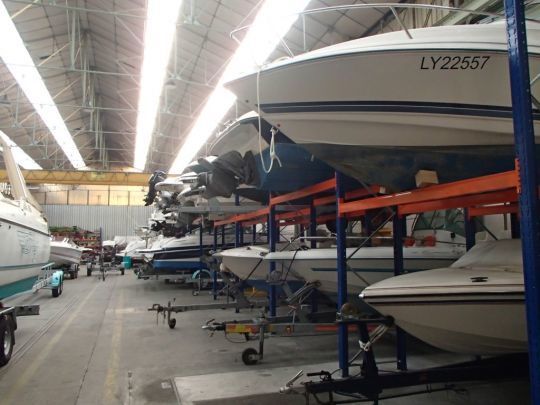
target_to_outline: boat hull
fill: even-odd
[[[368,304],[384,315],[391,316],[399,326],[407,332],[428,343],[441,349],[463,354],[482,355],[494,355],[527,351],[527,339],[521,249],[518,240],[500,240],[478,244],[449,268],[442,268],[390,278],[365,289],[361,296]]]
[[[31,289],[43,266],[48,263],[50,248],[50,239],[46,222],[34,209],[29,207],[23,202],[23,209],[14,202],[8,201],[0,201],[0,256],[2,260],[0,267],[0,300]]]
[[[72,264],[80,264],[82,253],[82,249],[76,247],[56,245],[51,242],[50,261],[54,262],[58,266],[68,266]]]
[[[440,27],[414,31],[412,40],[399,38],[400,33],[387,34],[337,45],[269,66],[259,73],[245,76],[227,84],[228,88],[253,109],[261,111],[263,117],[317,157],[363,181],[389,186],[399,181],[396,177],[403,177],[403,160],[396,159],[396,149],[412,155],[414,167],[407,166],[409,174],[408,184],[412,183],[417,169],[436,170],[450,181],[458,180],[465,175],[471,176],[468,166],[444,173],[445,165],[438,164],[438,149],[454,148],[461,154],[468,152],[469,159],[484,159],[473,175],[489,174],[497,170],[498,155],[491,156],[482,147],[504,147],[505,167],[512,164],[513,158],[508,152],[514,141],[507,55],[504,25],[491,24],[480,27]],[[540,72],[539,30],[529,29],[529,62],[532,78]],[[534,115],[535,133],[540,134],[540,116],[535,108]],[[539,90],[536,84],[532,89],[533,96]],[[392,172],[392,179],[388,179],[387,168]],[[259,97],[257,97],[257,80],[259,80]],[[343,152],[347,157],[340,161]]]
[[[269,253],[266,248],[252,246],[229,250],[221,253],[223,264],[232,272],[242,279],[251,278],[261,280],[267,280],[271,261],[276,261],[276,270],[280,272],[282,278],[307,282],[316,282],[320,285],[319,290],[329,295],[334,295],[338,292],[337,279],[337,256],[336,249],[322,249]],[[359,294],[364,288],[394,275],[393,248],[381,247],[364,247],[354,254],[355,248],[347,248],[347,255],[353,257],[348,261],[347,286],[349,294]],[[404,249],[404,270],[410,272],[450,265],[464,253],[460,250],[433,248],[418,248],[414,247]]]
[[[386,315],[391,315],[396,321],[397,325],[409,333],[434,346],[451,352],[476,355],[481,354],[490,354],[494,355],[527,351],[527,335],[525,325],[525,310],[523,293],[517,295],[501,297],[494,295],[490,298],[485,296],[475,298],[467,297],[448,299],[438,302],[423,298],[402,300],[387,304],[371,300],[365,300],[378,311]]]

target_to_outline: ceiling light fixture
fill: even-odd
[[[56,141],[75,169],[85,169],[86,165],[69,132],[57,108],[19,34],[4,4],[0,1],[0,56],[24,93],[53,136]]]
[[[181,6],[183,0],[148,0],[146,24],[144,38],[144,57],[141,70],[141,78],[136,129],[136,137],[134,161],[134,167],[139,170],[144,170],[155,124],[168,65],[176,31],[176,24]]]
[[[296,0],[282,1],[266,0],[254,20],[242,42],[228,64],[216,87],[198,117],[192,129],[188,135],[169,171],[171,173],[181,173],[208,139],[216,127],[236,101],[236,96],[228,90],[223,87],[224,83],[245,72],[252,71],[263,64],[298,17],[298,13],[302,12],[310,0]]]
[[[29,170],[42,170],[42,167],[38,164],[28,155],[12,140],[2,131],[0,131],[0,136],[11,149],[16,162],[24,169]]]

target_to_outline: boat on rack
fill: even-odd
[[[361,295],[364,301],[381,313],[393,317],[397,325],[412,335],[436,347],[452,352],[477,355],[501,354],[527,351],[527,336],[525,310],[521,240],[499,240],[477,244],[459,260],[449,267],[398,276],[382,281],[365,289]]]
[[[387,33],[354,40],[323,48],[285,60],[275,62],[226,84],[239,100],[260,113],[262,117],[312,154],[344,173],[369,184],[379,184],[399,191],[415,187],[414,176],[418,170],[437,170],[440,182],[454,181],[514,169],[514,143],[508,64],[506,29],[503,21],[485,24],[432,27]],[[530,22],[527,31],[530,73],[535,78],[540,72],[540,25]],[[535,102],[533,114],[536,134],[540,134],[540,106]],[[532,96],[538,96],[539,81],[532,84]]]
[[[7,173],[11,186],[11,193],[12,199],[0,194],[0,256],[2,260],[0,267],[0,299],[8,297],[31,289],[41,270],[48,262],[50,250],[50,238],[48,224],[38,204],[27,189],[25,181],[9,146],[4,138],[4,134],[0,132],[0,144],[3,149],[3,155]]]
[[[61,241],[57,241],[53,240],[50,243],[50,261],[55,263],[56,266],[69,266],[73,264],[78,265],[80,264],[82,254],[85,250],[85,248],[80,247],[68,239],[66,238]]]
[[[326,180],[334,175],[334,170],[326,164],[301,147],[295,144],[281,131],[272,131],[272,125],[263,119],[259,120],[258,114],[248,113],[232,123],[222,132],[209,148],[209,156],[202,157],[188,166],[185,173],[177,179],[166,179],[156,184],[156,189],[187,193],[185,185],[189,184],[194,193],[198,190],[206,199],[214,197],[231,197],[233,192],[247,198],[259,201],[267,199],[268,191],[281,192],[290,192]],[[259,122],[263,135],[259,136]],[[275,155],[279,156],[279,162],[274,160]]]
[[[181,276],[192,275],[193,271],[208,267],[201,260],[201,256],[211,251],[214,247],[214,239],[213,235],[207,232],[203,232],[201,245],[200,229],[196,229],[181,238],[169,237],[171,238],[160,238],[150,249],[140,249],[138,252],[144,256],[144,264],[141,275],[176,275]],[[225,247],[230,247],[234,246],[234,234],[230,232],[225,233]],[[251,234],[245,234],[244,237],[247,243],[250,243]]]
[[[266,280],[291,280],[318,283],[320,291],[333,297],[337,292],[337,251],[336,247],[312,249],[306,246],[283,244],[273,252],[262,246],[246,246],[222,251],[216,254],[227,268],[241,279]],[[405,271],[411,272],[449,266],[464,254],[462,216],[457,210],[428,212],[418,216],[413,226],[413,235],[420,246],[410,246],[403,249]],[[394,275],[394,247],[380,246],[378,247],[350,247],[346,249],[348,286],[348,293],[358,295],[364,288]],[[269,276],[269,262],[276,262],[276,273]],[[430,242],[423,245],[423,241]]]

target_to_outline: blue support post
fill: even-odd
[[[310,219],[309,236],[316,237],[317,235],[317,230],[316,211],[316,207],[311,202],[310,209]],[[310,243],[310,247],[313,249],[317,247],[317,241],[313,238]]]
[[[222,247],[224,248],[226,243],[225,226],[224,224],[221,228],[221,237]]]
[[[511,238],[514,239],[520,238],[520,225],[518,215],[514,213],[510,213],[510,220]]]
[[[204,253],[203,244],[203,234],[204,230],[203,229],[203,224],[202,219],[201,217],[201,222],[199,226],[199,251],[200,257],[202,257]]]
[[[402,274],[404,269],[403,242],[404,238],[406,235],[406,218],[397,216],[397,206],[395,209],[395,215],[393,219],[393,235],[394,257],[394,275],[396,276]],[[406,333],[400,328],[396,326],[396,347],[397,369],[403,371],[407,370],[406,343]]]
[[[540,218],[538,208],[538,185],[536,175],[535,145],[530,92],[530,77],[529,73],[524,6],[522,0],[505,0],[505,10],[507,19],[508,41],[508,47],[515,143],[519,168],[520,187],[519,200],[521,219],[521,232],[525,289],[527,324],[529,352],[529,360],[531,399],[532,404],[540,404]]]
[[[216,269],[214,269],[212,273],[213,278],[212,291],[213,299],[217,301],[217,290],[218,274]],[[217,246],[218,244],[218,228],[214,226],[213,233],[213,251],[216,252],[218,248]]]
[[[372,232],[371,221],[371,215],[367,212],[362,219],[362,229],[363,233],[366,237],[370,236]],[[372,240],[370,239],[366,241],[365,242],[363,246],[367,247],[371,247],[372,245]]]
[[[466,207],[464,210],[464,224],[465,230],[466,246],[466,250],[468,251],[475,245],[476,241],[475,239],[476,229],[474,218],[469,217],[469,211]]]
[[[241,240],[241,232],[242,226],[241,228],[241,223],[237,222],[235,224],[235,247],[240,247],[242,243]],[[240,204],[239,195],[237,194],[235,194],[235,206],[239,206]]]
[[[269,251],[274,253],[276,250],[277,234],[278,230],[275,218],[276,210],[274,205],[270,205],[268,225]],[[268,293],[269,297],[270,316],[276,316],[276,285],[269,285]],[[269,264],[269,274],[276,270],[276,263],[272,261]]]
[[[339,215],[339,207],[343,200],[345,195],[342,174],[336,171],[335,175],[336,183],[336,191],[337,213],[336,217],[337,257],[337,274],[338,296],[338,310],[340,311],[342,307],[347,301],[348,296],[347,287],[347,274],[346,251],[346,223],[345,218]],[[342,377],[349,377],[349,368],[348,359],[349,355],[348,338],[348,329],[346,324],[340,323],[338,326],[338,339],[339,361],[339,367],[342,373]]]

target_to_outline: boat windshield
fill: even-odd
[[[428,230],[445,230],[456,234],[465,237],[464,216],[463,211],[458,209],[453,209],[451,210],[442,210],[423,213],[418,216],[413,226],[413,231]]]
[[[526,18],[534,20],[538,20],[540,23],[540,1],[536,0],[527,0],[524,5],[525,7],[525,14]],[[488,23],[496,21],[500,21],[505,19],[505,17],[487,17],[481,19],[478,23]],[[504,6],[500,3],[497,8],[493,11],[504,15]]]

